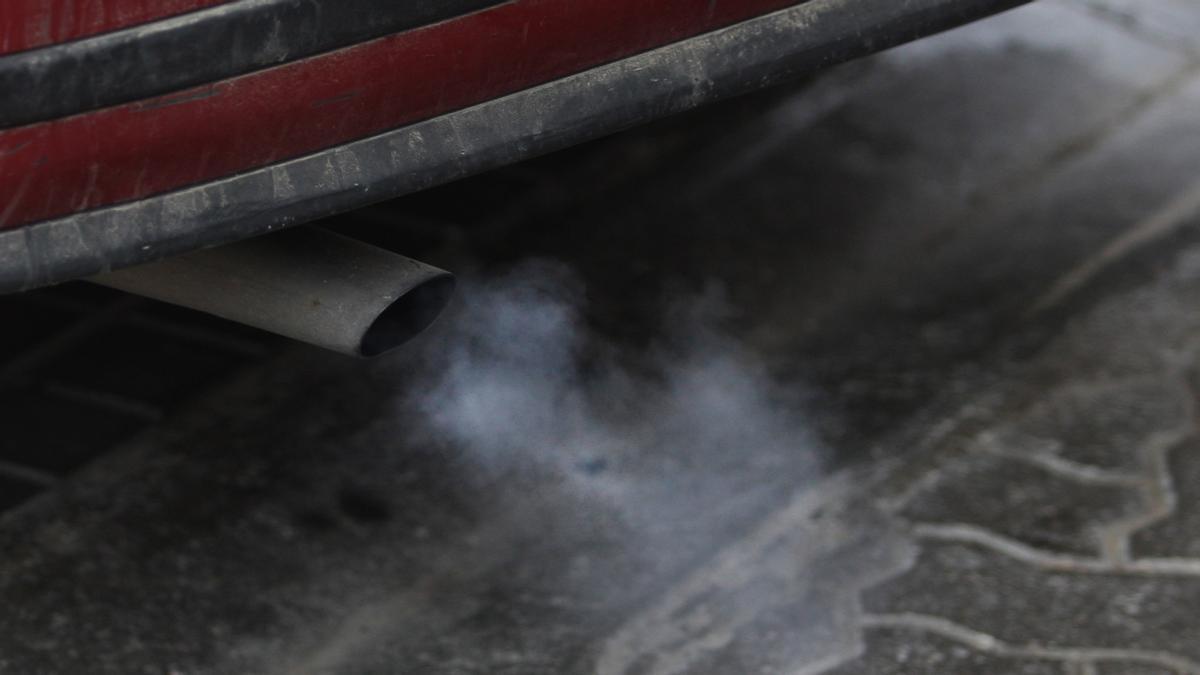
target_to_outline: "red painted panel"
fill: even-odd
[[[0,132],[0,229],[156,194],[319,150],[460,108],[789,5],[799,0],[517,0],[468,16],[241,77],[149,100]]]
[[[124,28],[230,1],[226,0],[0,0],[0,55],[31,49]]]

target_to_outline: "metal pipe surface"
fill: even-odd
[[[360,241],[315,228],[301,227],[91,277],[94,283],[209,313],[342,353],[366,357],[375,356],[406,342],[429,326],[448,302],[456,282],[448,272]]]

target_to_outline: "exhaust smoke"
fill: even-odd
[[[665,302],[656,336],[638,346],[607,338],[588,325],[585,287],[566,266],[537,260],[485,281],[468,281],[446,329],[431,337],[421,358],[425,379],[412,398],[432,435],[463,451],[481,470],[498,476],[523,464],[551,470],[572,484],[577,493],[610,498],[629,516],[661,519],[675,508],[690,509],[731,497],[748,486],[730,484],[735,477],[777,472],[809,477],[819,471],[818,445],[802,415],[804,392],[778,388],[760,359],[720,327],[734,317],[718,286]],[[796,484],[766,479],[761,490],[792,490]]]

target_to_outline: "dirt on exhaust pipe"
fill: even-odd
[[[453,295],[455,280],[449,272],[375,246],[318,228],[298,227],[277,233],[100,275],[89,279],[94,283],[205,312],[345,354],[366,357],[376,356],[406,342],[432,324]]]

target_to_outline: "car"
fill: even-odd
[[[453,287],[447,273],[343,238],[306,229],[229,245],[568,146],[722,98],[757,89],[1022,4],[1021,0],[7,0],[0,18],[0,273],[0,292],[17,292],[81,277],[214,313],[350,353],[369,356],[386,350],[427,326]]]

